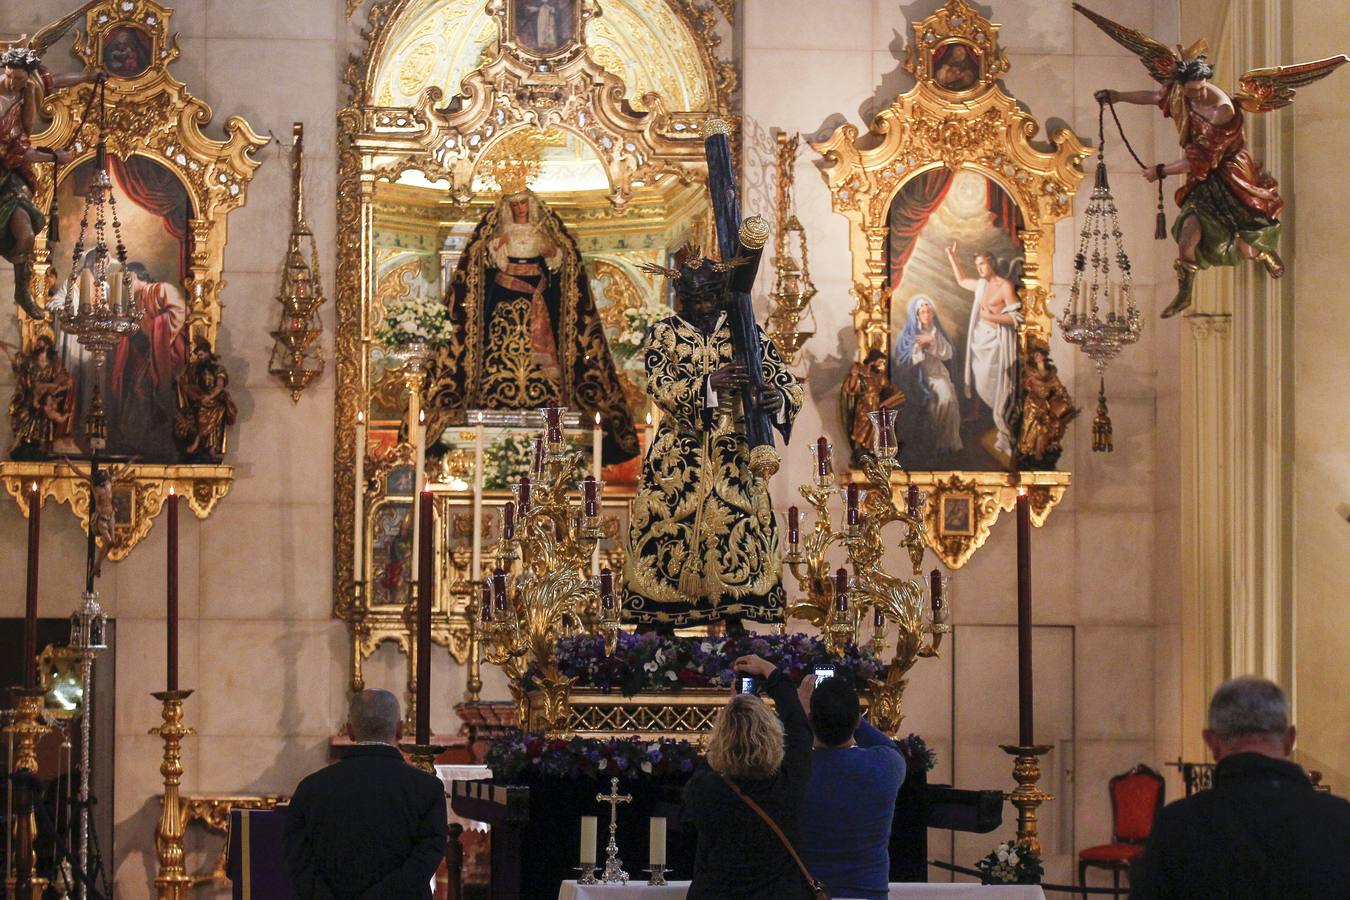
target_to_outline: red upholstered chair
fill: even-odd
[[[1105,868],[1112,872],[1114,886],[1119,889],[1121,872],[1127,872],[1131,864],[1141,855],[1156,815],[1164,803],[1165,782],[1162,776],[1145,765],[1141,764],[1128,772],[1114,777],[1109,782],[1113,821],[1113,843],[1086,848],[1079,853],[1079,884],[1086,887],[1086,874],[1089,867]]]

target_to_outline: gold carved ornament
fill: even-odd
[[[1079,165],[1090,152],[1067,127],[1051,135],[1053,150],[1043,151],[1030,144],[1041,126],[996,82],[1010,67],[997,39],[999,28],[962,0],[950,0],[937,13],[915,24],[905,66],[918,82],[873,119],[865,135],[853,123],[840,126],[828,139],[811,145],[827,161],[822,171],[831,195],[832,208],[849,221],[857,360],[863,363],[871,350],[889,355],[892,339],[887,245],[891,202],[911,178],[937,168],[978,173],[1001,187],[1017,204],[1024,224],[1019,236],[1024,254],[1022,301],[1024,320],[1019,329],[1019,352],[1025,360],[1033,343],[1045,347],[1051,333],[1050,292],[1055,222],[1071,215],[1073,198],[1084,175]],[[928,544],[950,568],[959,567],[983,544],[1000,510],[1012,510],[1019,484],[1044,499],[1038,526],[1066,490],[1070,475],[1060,472],[898,472],[892,477],[897,492],[910,483],[933,488],[927,512],[934,527],[925,532]],[[971,491],[973,528],[954,533],[935,520],[943,492],[955,492],[958,484]],[[973,66],[962,76],[944,66],[958,53]]]
[[[214,113],[167,70],[180,53],[176,37],[168,32],[173,10],[150,0],[106,0],[85,12],[85,32],[77,36],[72,52],[87,68],[103,68],[106,40],[120,30],[133,29],[145,36],[150,49],[142,72],[124,77],[112,72],[106,86],[108,151],[122,159],[141,154],[166,168],[181,181],[192,204],[188,224],[190,253],[186,290],[188,344],[204,337],[214,348],[221,317],[220,297],[228,213],[244,205],[250,180],[260,163],[251,155],[267,143],[238,115],[226,120],[224,142],[207,137],[201,130]],[[116,542],[108,558],[122,560],[149,531],[171,487],[186,498],[194,514],[204,519],[234,481],[231,465],[134,465],[119,481],[119,490],[130,491],[130,520],[119,520],[115,526]],[[64,171],[70,171],[96,153],[97,122],[83,118],[93,84],[53,92],[43,110],[51,117],[49,127],[33,138],[35,146],[68,147],[76,154]],[[86,530],[91,526],[88,487],[83,478],[59,463],[0,462],[0,479],[23,508],[23,486],[36,480],[44,497],[70,505]],[[38,166],[34,200],[39,209],[50,209],[56,186],[50,166]],[[39,288],[51,264],[46,230],[36,236],[34,279]],[[50,322],[22,318],[23,346],[29,348],[39,335],[52,336]]]
[[[335,364],[337,386],[335,428],[334,614],[351,624],[360,645],[370,616],[364,599],[357,599],[353,574],[355,418],[367,391],[369,334],[377,318],[373,313],[374,193],[377,181],[392,181],[409,169],[449,182],[451,199],[462,205],[474,199],[473,175],[496,143],[518,133],[567,130],[589,146],[602,162],[610,183],[609,201],[615,209],[626,209],[636,189],[664,175],[685,184],[704,181],[706,168],[700,125],[710,115],[730,116],[731,95],[737,88],[737,68],[715,56],[723,20],[712,7],[694,0],[660,0],[695,37],[696,59],[686,60],[714,90],[707,111],[672,111],[658,94],[643,97],[644,112],[625,103],[626,85],[585,51],[585,29],[580,29],[581,51],[541,61],[504,29],[505,3],[495,0],[488,9],[503,27],[493,51],[464,79],[456,96],[447,98],[439,87],[427,87],[415,107],[380,107],[376,95],[376,76],[410,18],[419,15],[421,4],[413,0],[375,0],[366,11],[365,46],[351,57],[343,78],[349,89],[349,104],[338,112],[338,193]],[[453,610],[436,616],[437,627],[467,626],[463,597],[456,597]]]

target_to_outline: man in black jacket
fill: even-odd
[[[1216,760],[1212,788],[1169,805],[1159,814],[1144,852],[1131,878],[1133,900],[1167,900],[1171,898],[1239,900],[1350,898],[1350,802],[1314,790],[1302,768],[1286,759],[1294,746],[1295,730],[1290,724],[1287,698],[1278,686],[1265,679],[1244,676],[1221,684],[1211,700],[1204,738]]]
[[[356,742],[338,762],[306,777],[297,787],[287,815],[285,835],[287,866],[296,896],[302,900],[431,900],[430,882],[446,849],[448,834],[444,789],[439,779],[408,765],[395,745],[402,731],[398,700],[386,690],[369,690],[353,695],[349,710],[348,735]]]

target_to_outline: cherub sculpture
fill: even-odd
[[[1253,69],[1238,78],[1238,90],[1231,96],[1210,82],[1214,68],[1205,60],[1206,42],[1201,40],[1184,49],[1171,49],[1138,31],[1105,18],[1075,3],[1074,7],[1114,40],[1138,56],[1153,79],[1162,86],[1152,91],[1099,90],[1095,96],[1100,103],[1122,102],[1158,106],[1176,125],[1184,156],[1175,162],[1143,168],[1142,176],[1151,183],[1171,174],[1185,177],[1175,196],[1181,210],[1171,230],[1178,245],[1178,293],[1161,316],[1170,317],[1190,306],[1195,272],[1207,267],[1236,265],[1244,258],[1261,262],[1270,276],[1280,278],[1285,268],[1278,251],[1279,215],[1284,205],[1275,179],[1258,164],[1246,147],[1243,112],[1269,112],[1291,104],[1296,90],[1327,75],[1350,59],[1345,54],[1301,64]]]
[[[93,0],[69,15],[37,32],[31,39],[23,39],[0,47],[0,254],[14,266],[15,301],[31,319],[43,319],[45,314],[33,297],[31,288],[35,235],[44,227],[45,218],[32,199],[36,182],[31,166],[42,162],[67,163],[73,155],[67,149],[33,148],[31,138],[46,94],[53,90],[87,82],[103,77],[102,73],[80,73],[53,75],[42,63],[42,54],[66,33],[73,24],[98,2]]]
[[[55,441],[69,436],[72,424],[74,380],[64,367],[50,337],[42,333],[28,351],[20,352],[7,343],[0,342],[0,349],[9,357],[15,378],[15,390],[9,406],[14,438],[10,453],[13,459],[33,460],[50,458]]]
[[[195,342],[191,358],[176,377],[178,409],[173,429],[184,456],[189,462],[220,463],[225,452],[227,428],[236,421],[237,409],[227,390],[229,380],[227,372],[207,340],[199,337]]]

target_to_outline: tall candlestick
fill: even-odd
[[[1018,631],[1018,676],[1019,744],[1024,747],[1032,747],[1034,732],[1032,669],[1032,604],[1030,558],[1030,533],[1031,527],[1029,497],[1025,489],[1019,489],[1016,502],[1017,518]]]
[[[420,493],[419,519],[421,527],[418,554],[420,562],[418,583],[417,630],[417,652],[416,743],[424,746],[430,744],[431,617],[435,586],[435,575],[433,549],[433,496],[429,489]]]
[[[41,497],[38,484],[34,482],[30,485],[28,499],[28,546],[26,578],[26,597],[23,651],[23,687],[27,689],[36,688],[38,683],[37,648],[37,622]]]
[[[596,816],[582,816],[581,821],[580,844],[580,862],[583,866],[595,864],[596,860],[598,821]]]
[[[419,409],[414,420],[417,424],[415,428],[415,458],[414,481],[414,496],[420,496],[423,492],[425,481],[425,458],[427,435],[425,424],[425,412]],[[415,547],[420,547],[420,517],[414,514],[414,531],[413,538]],[[412,575],[413,580],[417,581],[420,577],[420,555],[415,555],[413,560]]]
[[[653,817],[650,821],[649,846],[649,865],[653,867],[666,865],[667,821],[665,817]]]
[[[826,437],[820,436],[816,443],[816,452],[817,474],[822,481],[830,476],[832,469],[832,464],[830,452],[830,445]]]
[[[179,632],[179,593],[178,586],[179,528],[179,509],[178,496],[171,485],[167,502],[168,526],[167,572],[166,657],[167,666],[166,689],[171,692],[178,690]]]
[[[845,568],[841,567],[837,569],[835,577],[836,593],[836,606],[839,612],[846,612],[848,604],[848,574]]]
[[[846,507],[847,525],[852,528],[858,524],[859,512],[859,489],[857,483],[851,483],[847,485],[846,494]]]
[[[477,581],[481,575],[482,535],[482,510],[484,485],[483,470],[485,430],[483,412],[477,414],[475,433],[473,494],[472,505],[472,536],[471,579]]]
[[[800,540],[800,513],[798,507],[794,505],[789,507],[788,512],[788,537],[790,545],[797,545]]]
[[[353,578],[359,582],[364,580],[364,518],[365,462],[367,447],[367,432],[364,409],[357,412],[354,465],[354,478],[353,565]]]

